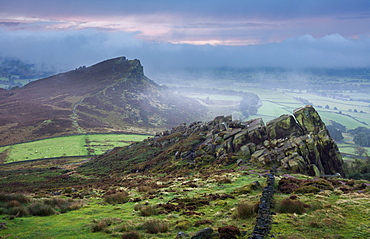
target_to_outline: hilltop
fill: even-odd
[[[128,60],[124,57],[113,58],[89,67],[82,66],[75,70],[34,81],[21,88],[8,91],[0,90],[0,125],[1,145],[5,145],[48,137],[72,134],[94,132],[130,132],[152,134],[157,131],[172,127],[183,122],[190,122],[202,117],[204,113],[204,107],[196,101],[171,92],[165,87],[157,84],[145,76],[140,60]]]

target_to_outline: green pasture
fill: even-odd
[[[359,127],[370,127],[358,121],[364,121],[360,119],[355,119],[345,115],[339,114],[335,112],[330,111],[326,111],[323,109],[317,109],[317,110],[319,113],[324,122],[327,124],[331,121],[328,120],[332,120],[337,122],[347,127],[347,129],[353,129]]]
[[[82,135],[66,136],[41,140],[17,144],[9,146],[0,147],[0,153],[6,153],[7,156],[4,163],[47,158],[65,157],[67,156],[98,155],[104,153],[105,151],[116,147],[120,147],[128,145],[132,142],[141,141],[149,137],[148,135],[122,134],[96,134],[94,135]]]
[[[324,108],[328,104],[329,109],[314,107],[319,113],[321,117],[326,124],[330,124],[330,120],[333,120],[344,125],[349,129],[353,129],[359,127],[370,127],[370,111],[369,104],[365,102],[355,101],[346,101],[338,100],[306,93],[290,92],[283,92],[265,89],[255,88],[242,89],[252,93],[256,93],[261,98],[263,105],[258,111],[257,116],[251,116],[250,118],[260,117],[267,121],[276,118],[283,114],[292,114],[295,108],[296,109],[305,105],[292,97],[299,97],[307,100],[316,105],[320,105]],[[359,112],[353,112],[355,108]],[[337,110],[332,109],[337,106]],[[342,110],[342,114],[338,113]],[[360,113],[361,110],[365,113]],[[352,109],[352,112],[348,111]]]
[[[268,101],[263,101],[263,104],[260,109],[259,107],[258,113],[257,115],[253,115],[248,118],[251,119],[259,117],[262,118],[265,122],[265,123],[277,117],[278,116],[285,114],[290,114],[293,112],[292,111],[284,106],[283,106],[280,104]]]

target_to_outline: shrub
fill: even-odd
[[[20,202],[19,202],[16,200],[12,200],[13,201],[10,201],[7,203],[7,207],[17,207],[21,206]]]
[[[143,229],[144,229],[149,233],[154,234],[167,232],[169,228],[169,226],[168,222],[159,220],[160,219],[152,219],[154,220],[149,220],[144,223],[143,225]]]
[[[236,218],[242,219],[246,219],[251,217],[258,212],[258,206],[259,204],[257,203],[253,205],[254,204],[249,204],[245,202],[241,203],[239,203],[236,208],[236,212],[234,216]]]
[[[16,206],[18,207],[13,207],[11,214],[17,217],[21,217],[29,215],[29,213],[26,207],[22,206]]]
[[[123,232],[122,239],[139,239],[140,237],[139,233],[135,231],[132,231],[124,233]]]
[[[107,203],[114,204],[122,204],[128,202],[129,198],[129,194],[128,193],[124,191],[125,192],[117,192],[119,193],[109,195],[105,195],[104,199]]]
[[[276,211],[280,213],[294,213],[301,214],[305,212],[305,207],[309,207],[308,205],[301,202],[297,200],[285,199],[284,198],[277,206]]]
[[[45,204],[37,202],[38,203],[34,203],[28,206],[28,211],[29,211],[31,215],[36,216],[49,216],[55,214],[56,212],[53,208],[52,206]]]

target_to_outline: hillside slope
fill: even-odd
[[[159,86],[144,75],[142,66],[139,60],[128,60],[124,57],[107,60],[90,67],[81,67],[75,70],[53,76],[29,83],[25,87],[10,91],[0,90],[0,143],[4,145],[47,137],[78,133],[119,131],[143,133],[153,133],[161,129],[172,127],[183,122],[190,122],[202,116],[204,111],[203,107],[194,100],[172,93],[165,87]]]

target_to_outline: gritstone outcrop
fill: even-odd
[[[294,111],[293,115],[283,115],[265,124],[261,118],[244,122],[233,121],[231,116],[220,116],[209,122],[195,122],[188,125],[182,124],[169,131],[159,132],[155,137],[129,147],[116,149],[108,154],[99,156],[84,167],[105,167],[116,168],[112,171],[129,172],[163,172],[170,173],[196,169],[200,170],[205,167],[217,167],[217,165],[227,165],[235,163],[241,165],[251,163],[263,166],[272,166],[293,172],[317,176],[339,173],[344,177],[344,172],[342,167],[343,161],[335,142],[330,136],[320,116],[312,106],[305,106]],[[145,153],[141,157],[137,157],[140,151]]]

